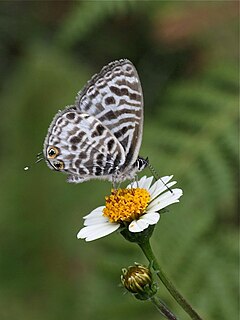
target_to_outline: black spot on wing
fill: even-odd
[[[87,156],[86,152],[80,152],[79,154],[79,158],[82,159],[88,158],[87,157]]]
[[[95,175],[98,176],[102,174],[102,168],[98,166],[98,167],[95,168]]]
[[[56,125],[60,125],[62,123],[63,119],[61,118],[59,118],[56,123],[58,124]]]
[[[70,139],[70,143],[73,144],[78,144],[81,140],[82,139],[78,136],[74,136]]]
[[[105,129],[100,123],[96,128],[96,129],[94,132],[93,130],[92,137],[101,136],[105,130]]]
[[[109,151],[111,151],[113,147],[114,143],[114,140],[112,139],[110,139],[107,144],[107,147]]]
[[[78,167],[80,166],[81,162],[81,160],[77,159],[75,162],[75,166]]]
[[[115,94],[118,96],[121,96],[122,95],[121,92],[120,88],[114,86],[110,86],[110,90]]]
[[[78,170],[79,175],[86,175],[88,173],[85,169],[80,167]]]
[[[113,167],[114,169],[118,167],[117,166],[119,165],[121,159],[119,154],[117,154],[116,159],[115,159]]]
[[[68,113],[67,112],[66,117],[71,120],[75,118],[75,114],[72,112]]]
[[[102,135],[105,130],[105,128],[100,124],[99,124],[96,129],[96,130],[100,136],[101,135]]]
[[[110,96],[105,99],[105,104],[108,105],[115,104],[116,102],[113,96]]]
[[[104,155],[102,154],[98,154],[96,158],[96,162],[98,166],[103,167],[103,163]]]
[[[124,134],[128,131],[129,128],[126,126],[121,129],[121,133]]]
[[[84,132],[80,132],[78,135],[78,136],[81,142],[82,138],[86,135]]]
[[[97,155],[97,161],[103,161],[104,155],[100,153],[100,154]]]

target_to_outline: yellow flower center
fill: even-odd
[[[108,217],[111,222],[130,222],[138,218],[145,213],[145,211],[150,201],[150,196],[149,192],[145,189],[137,188],[132,188],[130,189],[124,189],[112,190],[111,195],[106,197],[106,205],[103,211],[104,216]]]

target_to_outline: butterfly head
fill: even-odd
[[[149,165],[149,161],[147,157],[146,159],[139,156],[137,159],[136,163],[137,171],[139,172],[141,171]]]

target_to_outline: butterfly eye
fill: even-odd
[[[59,149],[55,147],[50,147],[48,150],[48,158],[53,159],[59,154]]]
[[[56,170],[63,170],[64,168],[64,162],[60,160],[58,161],[53,162],[53,165]]]

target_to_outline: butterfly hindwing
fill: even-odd
[[[92,177],[103,177],[111,176],[114,172],[115,168],[119,166],[121,167],[125,161],[125,156],[123,148],[116,138],[107,127],[102,124],[98,119],[85,113],[78,113],[74,108],[68,108],[56,116],[51,126],[51,132],[46,138],[44,151],[47,159],[49,150],[53,147],[59,152],[53,159],[48,159],[48,165],[54,169],[58,170],[55,165],[57,163],[61,163],[63,167],[58,171],[62,171],[70,175],[69,182],[77,182],[87,180]]]

